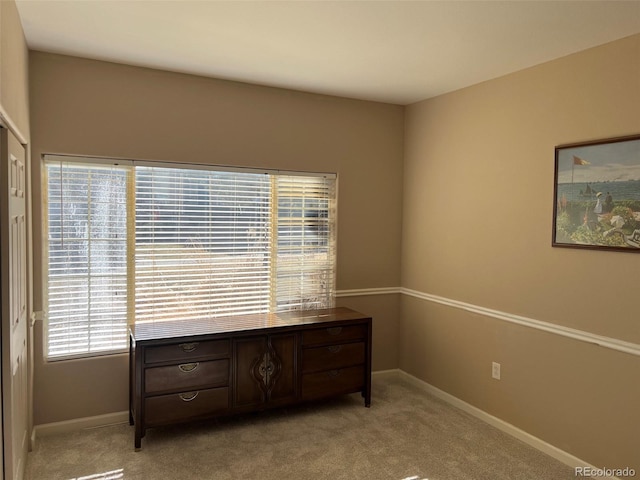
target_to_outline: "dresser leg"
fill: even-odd
[[[134,447],[136,452],[141,450],[141,441],[144,434],[143,430],[140,427],[139,421],[137,424],[136,422],[135,434]]]
[[[362,390],[361,395],[363,398],[365,403],[365,407],[369,408],[371,405],[371,388],[369,383],[368,385],[364,387],[366,388]]]

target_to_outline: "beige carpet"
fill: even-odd
[[[310,480],[332,479],[447,480],[481,479],[494,480],[559,480],[576,478],[571,468],[432,396],[401,379],[374,379],[372,408],[364,408],[360,395],[352,395],[328,402],[183,426],[148,430],[140,452],[133,452],[133,427],[121,425],[38,439],[36,449],[28,455],[26,480],[129,480],[228,479],[269,480],[283,479]]]

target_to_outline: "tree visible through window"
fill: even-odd
[[[335,276],[335,176],[290,174],[141,165],[121,165],[72,161],[66,157],[46,157],[47,188],[48,272],[48,356],[54,358],[125,350],[127,343],[127,324],[133,322],[181,320],[296,309],[326,308],[333,305]]]

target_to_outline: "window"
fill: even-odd
[[[47,163],[48,205],[47,213],[48,239],[48,352],[49,357],[100,352],[114,348],[125,349],[127,337],[127,214],[126,200],[127,170],[97,166],[91,167],[59,163]]]
[[[54,359],[126,350],[127,344],[127,323],[181,319],[185,321],[216,316],[333,307],[335,284],[336,176],[178,166],[46,156],[48,263],[48,303],[47,356]]]

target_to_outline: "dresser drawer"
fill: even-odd
[[[208,416],[221,411],[228,409],[229,403],[229,391],[228,387],[219,388],[196,391],[186,392],[178,394],[162,395],[145,399],[145,424],[149,426],[166,424],[178,421],[186,421]]]
[[[351,326],[343,326],[330,327],[308,330],[303,331],[303,346],[331,343],[335,344],[353,340],[362,340],[366,339],[367,329],[366,325],[355,325]]]
[[[183,363],[187,363],[192,359],[206,357],[217,358],[228,356],[230,351],[230,344],[228,340],[218,340],[214,341],[190,342],[184,342],[173,344],[154,347],[147,347],[145,351],[145,364],[173,361]]]
[[[145,371],[145,393],[152,393],[173,390],[186,390],[197,389],[203,387],[211,387],[228,386],[229,376],[229,359],[223,359],[214,361],[194,362],[168,366],[147,368]]]
[[[308,373],[323,370],[328,370],[342,368],[357,365],[362,365],[365,361],[365,349],[364,342],[359,342],[355,343],[350,343],[309,348],[303,349],[303,373]]]
[[[364,383],[364,366],[356,366],[347,368],[337,369],[314,373],[304,374],[302,378],[302,396],[303,400],[313,399],[362,390]]]

